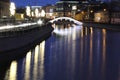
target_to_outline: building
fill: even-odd
[[[41,15],[42,6],[31,6],[30,8],[31,10],[30,11],[31,15],[30,13],[31,17],[35,18],[39,18]]]
[[[51,19],[52,19],[57,15],[54,13],[55,7],[54,5],[46,5],[48,6],[44,6],[44,9],[46,14],[46,18]]]
[[[58,17],[65,16],[70,17],[74,17],[78,6],[79,5],[79,1],[60,1],[56,3],[56,9],[55,10],[57,18]]]
[[[0,0],[0,17],[7,16],[11,15],[10,14],[9,8],[10,4],[10,0]]]
[[[94,1],[96,2],[90,1],[92,2],[88,1],[90,2],[86,1],[84,1],[80,3],[79,6],[78,11],[77,9],[76,17],[74,17],[78,20],[86,20],[93,21],[94,19],[94,14],[97,12],[103,11],[108,9],[105,8],[107,8],[105,4],[99,1]]]
[[[18,8],[17,7],[16,12],[14,16],[15,16],[15,20],[24,20],[26,11],[26,9],[21,7],[22,8]]]

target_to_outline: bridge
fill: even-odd
[[[82,25],[82,22],[81,22],[69,17],[59,17],[57,18],[56,18],[52,20],[48,21],[51,23],[53,23],[60,20],[61,22],[63,20],[73,22],[78,25]]]

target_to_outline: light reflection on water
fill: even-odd
[[[92,66],[93,62],[93,29],[94,28],[90,27],[90,50],[89,63],[89,75],[88,79],[91,79],[92,77],[92,68],[93,64]],[[87,29],[87,28],[86,27],[86,29]]]
[[[13,61],[10,66],[10,67],[6,72],[5,78],[3,79],[10,80],[119,80],[120,78],[120,70],[119,47],[120,43],[119,42],[120,38],[120,33],[118,32],[108,31],[105,29],[100,29],[89,27],[74,26],[65,28],[64,25],[60,26],[61,25],[57,25],[56,27],[55,25],[55,30],[52,35],[48,40],[42,42],[33,49],[31,49],[23,59],[17,61]]]
[[[103,78],[101,79],[104,80],[105,80],[105,76],[106,72],[105,74],[106,61],[106,30],[104,29],[102,29],[103,40],[102,38],[103,42],[102,40],[102,49],[103,47],[102,54],[102,64],[101,69],[103,70],[101,70]]]
[[[43,79],[44,77],[44,55],[45,45],[45,41],[42,42],[33,49],[28,52],[25,58],[19,61],[12,61],[10,67],[11,68],[7,70],[6,75],[4,79],[7,80],[45,80]]]
[[[17,74],[16,75],[17,71],[17,62],[15,61],[14,60],[11,64],[9,74],[9,80],[16,80]]]
[[[30,80],[30,69],[31,65],[30,67],[31,59],[31,51],[29,51],[26,56],[25,67],[25,80]]]

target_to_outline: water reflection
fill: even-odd
[[[39,59],[40,62],[39,62],[41,66],[38,68],[38,69],[40,73],[39,78],[40,76],[40,80],[44,80],[44,60],[45,48],[45,42],[44,40],[41,44],[40,42],[40,53],[39,57],[40,61]]]
[[[37,72],[38,66],[37,64],[38,62],[39,50],[39,46],[38,44],[35,48],[34,59],[34,65],[33,72],[34,74],[33,75],[36,80],[37,76],[38,70]]]
[[[120,44],[120,32],[117,32],[109,31],[105,29],[101,29],[90,27],[84,27],[76,25],[77,26],[68,27],[64,28],[66,27],[58,25],[54,27],[56,28],[58,32],[54,32],[50,38],[45,41],[44,41],[37,45],[27,53],[26,57],[22,58],[22,59],[11,62],[10,66],[6,69],[5,76],[4,80],[38,80],[119,80],[120,78],[120,52],[119,48]],[[65,34],[65,35],[62,34],[66,33]]]
[[[92,72],[93,60],[93,29],[94,28],[90,27],[90,49],[89,62],[89,78],[87,79],[92,79]],[[87,27],[86,26],[86,28],[87,28]]]
[[[70,79],[72,80],[77,79],[81,79],[79,78],[86,80],[107,80],[108,76],[105,75],[107,74],[106,71],[107,67],[106,66],[106,58],[107,54],[106,56],[107,46],[105,45],[107,45],[106,41],[107,37],[106,38],[107,34],[105,33],[107,33],[106,29],[97,29],[97,28],[95,29],[91,27],[90,28],[86,27],[81,29],[80,29],[78,34],[77,30],[72,29],[72,35],[67,35],[67,37],[62,37],[61,35],[61,39],[60,41],[57,41],[56,45],[59,45],[58,43],[60,42],[60,45],[63,40],[64,44],[64,46],[61,45],[59,47],[61,49],[65,48],[65,51],[62,51],[58,50],[61,52],[67,54],[65,55],[69,55],[69,57],[66,57],[66,58],[68,62],[68,63],[72,64],[71,66],[67,64],[66,65],[66,66],[70,66],[71,68],[70,72],[69,70],[68,72],[66,68],[66,72],[68,73],[65,73],[71,77],[68,78],[67,76],[66,79],[72,78]],[[78,71],[79,73],[79,76],[76,77],[71,75],[70,73],[74,74],[72,75],[78,75],[76,72],[76,65],[80,66],[81,67],[77,68],[77,73]],[[79,61],[76,61],[76,57],[78,59],[79,57],[80,61],[79,64],[81,65],[75,64]],[[80,40],[80,43],[77,41]],[[54,55],[56,55],[55,52]],[[80,54],[80,55],[78,54],[79,52]],[[75,32],[75,36],[74,34]],[[69,41],[66,41],[67,40]],[[81,45],[78,45],[79,44]],[[68,45],[70,46],[67,46]],[[77,56],[78,55],[80,56]],[[73,57],[70,57],[71,56]]]
[[[10,67],[6,72],[5,77],[4,79],[7,80],[43,80],[44,78],[44,55],[45,47],[44,49],[45,45],[45,41],[42,42],[33,49],[30,50],[26,55],[26,57],[17,61],[12,61]]]
[[[75,33],[77,29],[81,29],[83,27],[73,24],[65,24],[63,25],[53,25],[54,27],[54,31],[53,32],[58,35],[63,35],[61,36],[65,35],[69,35],[73,34],[73,38],[77,35]]]
[[[9,74],[9,80],[16,80],[17,76],[17,62],[15,61],[14,60],[11,64]]]
[[[102,29],[102,34],[103,38],[102,41],[103,39],[102,44],[102,67],[101,65],[102,69],[101,67],[102,70],[101,70],[103,78],[102,76],[102,80],[105,80],[105,76],[106,72],[105,73],[106,61],[106,30],[104,29]]]
[[[31,59],[31,51],[29,51],[26,56],[25,67],[25,80],[30,80],[30,69],[31,65],[30,67]]]

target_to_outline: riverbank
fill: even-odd
[[[113,24],[101,23],[89,22],[83,22],[83,26],[86,27],[90,27],[99,28],[103,28],[111,30],[120,31],[120,25],[118,24]]]
[[[24,29],[17,32],[17,31],[10,32],[8,33],[6,34],[9,34],[8,36],[6,37],[1,37],[0,40],[0,62],[4,62],[12,60],[20,57],[24,55],[26,55],[27,52],[33,47],[38,44],[42,41],[47,39],[51,34],[51,33],[53,30],[52,26],[50,25],[52,24],[48,24],[43,26],[38,26],[38,24],[35,28],[29,29],[25,29],[24,31]],[[9,33],[12,33],[10,34]]]

